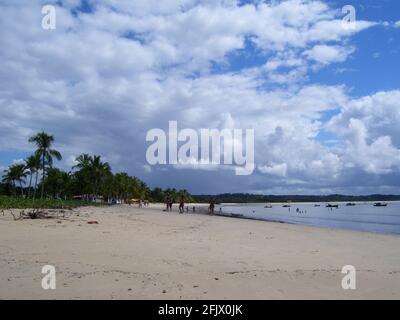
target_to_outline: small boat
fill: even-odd
[[[272,208],[272,205],[267,205],[263,208]]]
[[[387,205],[387,203],[384,203],[378,202],[373,205],[376,207],[386,207]]]
[[[287,204],[282,206],[285,208],[290,208],[292,206]]]
[[[346,206],[356,206],[356,204],[354,203],[347,203]]]
[[[233,214],[232,212],[231,217],[236,218],[243,218],[243,214]]]
[[[336,205],[328,204],[325,206],[328,208],[339,208],[339,205],[335,204]]]
[[[314,207],[320,207],[322,205],[319,204],[315,204]]]

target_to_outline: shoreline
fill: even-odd
[[[395,204],[396,203],[400,203],[400,200],[390,201],[382,201],[384,200],[376,201],[352,201],[348,200],[350,201],[332,201],[310,202],[268,202],[236,203],[222,203],[219,205],[224,206],[236,206],[236,205],[240,206],[253,205],[264,205],[268,204],[275,205],[300,205],[305,204],[309,205],[316,204],[342,204],[353,203],[361,205],[366,204],[373,204],[377,202],[382,202],[390,204],[391,203]]]

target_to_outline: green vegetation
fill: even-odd
[[[44,192],[45,181],[46,171],[47,167],[51,167],[53,163],[53,157],[60,161],[62,157],[59,151],[50,148],[54,141],[54,137],[44,132],[40,132],[30,138],[28,142],[35,143],[37,149],[34,156],[35,158],[39,158],[41,161],[42,181],[41,188],[41,197],[43,200]]]
[[[15,197],[16,195],[16,187],[17,189],[16,183],[18,182],[19,183],[22,196],[24,195],[23,192],[22,183],[23,183],[25,176],[26,178],[25,166],[20,164],[14,164],[9,167],[9,169],[5,170],[4,173],[2,180],[3,183],[9,184],[11,188],[14,195]]]
[[[93,203],[78,201],[69,200],[63,201],[65,200],[47,199],[37,199],[17,197],[5,196],[0,196],[0,209],[39,209],[43,208],[52,209],[57,209],[74,208],[80,206],[94,205]]]
[[[82,154],[76,158],[76,165],[67,172],[53,166],[54,160],[62,160],[62,154],[53,148],[54,136],[41,132],[29,138],[29,142],[34,143],[37,150],[21,164],[13,164],[4,172],[0,189],[1,200],[0,208],[49,208],[72,207],[94,202],[109,203],[127,203],[134,199],[148,200],[155,202],[163,202],[168,198],[172,198],[176,203],[183,196],[187,202],[194,200],[186,190],[166,189],[156,188],[152,190],[142,181],[123,172],[114,174],[109,163],[102,161],[101,156],[97,155]],[[40,199],[36,198],[40,191]]]

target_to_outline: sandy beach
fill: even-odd
[[[64,218],[14,221],[8,213],[0,216],[0,299],[400,299],[400,236],[318,228],[286,224],[195,214],[183,214],[162,212],[161,205],[150,205],[150,209],[121,205],[110,207],[90,207],[75,209]],[[43,290],[41,286],[42,275],[41,270],[44,265],[55,265],[57,290]],[[357,290],[343,290],[341,284],[344,275],[340,272],[345,265],[353,265],[357,271]],[[94,220],[99,224],[87,224]]]

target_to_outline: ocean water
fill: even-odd
[[[339,209],[333,208],[327,208],[325,203],[321,203],[319,207],[315,207],[315,204],[291,204],[291,208],[284,208],[282,204],[271,204],[273,208],[264,208],[265,204],[227,205],[221,205],[223,213],[238,214],[252,218],[312,226],[345,229],[380,233],[395,234],[400,234],[400,202],[389,202],[387,207],[374,207],[372,203],[356,203],[356,206],[348,206],[344,203],[339,205]],[[297,207],[300,212],[296,212]]]

